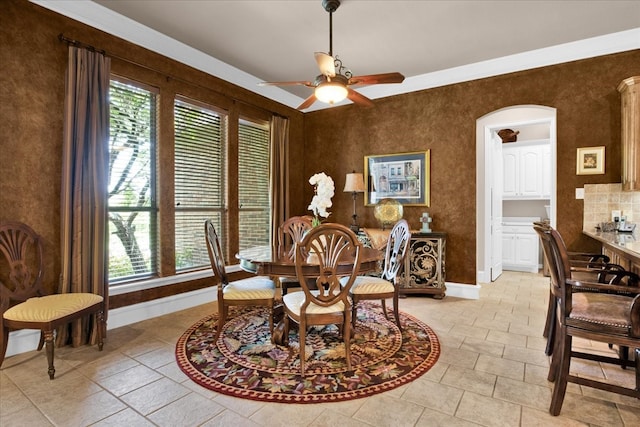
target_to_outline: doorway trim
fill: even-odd
[[[476,270],[478,283],[491,283],[491,197],[493,164],[494,160],[491,155],[491,136],[493,130],[504,128],[514,128],[520,125],[536,123],[548,123],[550,127],[551,174],[550,215],[551,226],[556,227],[556,118],[557,112],[555,108],[539,105],[517,105],[500,109],[489,113],[477,119],[476,124]]]

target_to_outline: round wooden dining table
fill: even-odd
[[[242,250],[235,256],[239,261],[240,267],[245,271],[259,275],[275,276],[280,277],[297,277],[295,263],[294,259],[287,254],[279,253],[279,251],[271,246],[265,245]],[[365,247],[361,247],[361,261],[358,273],[361,274],[377,270],[378,263],[383,257],[384,253],[376,249]],[[303,265],[303,274],[307,277],[312,278],[318,276],[318,265],[312,263]],[[344,274],[350,274],[353,263],[353,258],[345,257],[339,264],[338,275],[343,269]]]

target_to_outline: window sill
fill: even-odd
[[[171,276],[149,279],[126,283],[113,285],[109,286],[109,295],[112,296],[149,289],[186,282],[199,279],[213,277],[212,269],[206,269],[197,271],[179,274]],[[239,265],[226,266],[226,272],[230,273],[238,272],[242,270]]]

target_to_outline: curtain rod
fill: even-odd
[[[200,88],[211,91],[225,97],[230,98],[234,102],[238,102],[254,108],[258,108],[270,114],[289,119],[289,117],[274,112],[267,109],[229,96],[216,90],[167,73],[144,64],[113,54],[108,54],[105,50],[97,48],[89,44],[66,37],[61,32],[58,36],[59,41],[73,46],[82,48],[108,56],[160,74],[166,77],[167,79],[171,79]]]

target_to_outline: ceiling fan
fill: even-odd
[[[329,53],[315,52],[315,58],[321,73],[312,81],[264,82],[258,84],[262,86],[271,85],[281,86],[302,85],[314,88],[314,92],[296,109],[303,110],[309,107],[317,100],[333,105],[347,98],[357,104],[365,106],[373,106],[372,100],[354,90],[349,86],[397,83],[403,83],[404,77],[400,72],[358,76],[353,76],[351,72],[343,66],[341,60],[333,56],[332,41],[332,15],[340,5],[340,0],[322,0],[322,6],[329,14]]]

